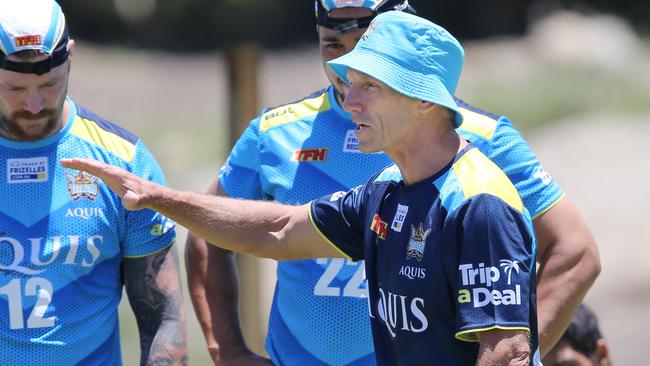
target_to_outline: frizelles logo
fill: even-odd
[[[48,157],[35,157],[37,158],[13,159],[7,159],[7,182],[11,184],[20,183],[35,183],[48,181]]]
[[[391,229],[397,232],[401,232],[401,230],[405,221],[408,211],[409,207],[405,205],[399,204],[398,205],[393,221],[391,225]]]
[[[345,137],[344,142],[343,150],[344,152],[353,153],[362,153],[359,149],[359,140],[357,136],[356,135],[355,130],[348,130]]]
[[[470,303],[476,308],[483,307],[489,304],[496,305],[521,305],[521,287],[519,283],[520,266],[520,262],[516,260],[506,259],[502,259],[499,261],[502,272],[497,266],[485,266],[485,263],[479,263],[477,267],[473,264],[462,264],[458,266],[461,282],[461,288],[458,292],[458,304]]]

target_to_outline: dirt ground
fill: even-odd
[[[609,341],[614,361],[619,365],[647,365],[647,330],[650,326],[650,226],[647,222],[647,211],[650,206],[650,160],[646,151],[650,133],[650,102],[647,113],[622,114],[602,112],[569,118],[525,135],[549,172],[554,176],[583,213],[599,244],[604,270],[586,299],[599,315],[603,332]],[[75,100],[110,119],[117,121],[143,137],[162,165],[172,186],[202,192],[214,177],[228,147],[225,125],[227,98],[224,64],[221,53],[182,56],[145,52],[128,52],[115,49],[97,48],[81,42],[74,60],[70,93]],[[266,54],[260,60],[260,106],[271,105],[296,99],[326,84],[315,48],[309,48],[278,54]],[[188,315],[191,364],[209,364],[203,340],[186,293],[185,303]],[[123,310],[123,346],[127,365],[137,358],[137,336],[128,313]],[[273,263],[265,262],[262,309],[268,305],[271,294]],[[180,251],[184,245],[185,229],[179,229]],[[469,69],[467,74],[480,75],[478,69]],[[468,68],[480,63],[469,61]]]

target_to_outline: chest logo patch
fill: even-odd
[[[355,130],[348,130],[346,133],[345,139],[344,141],[343,152],[350,153],[362,153],[359,149],[359,140],[357,136],[356,135]]]
[[[98,178],[81,171],[76,176],[66,172],[65,175],[68,182],[67,187],[69,193],[74,202],[82,198],[91,200],[95,200],[98,194],[98,184],[97,182]]]
[[[311,148],[309,149],[301,149],[294,151],[291,157],[291,161],[302,162],[322,162],[326,161],[328,156],[329,150],[328,148]]]
[[[370,229],[377,234],[378,238],[384,240],[385,240],[388,226],[386,222],[382,221],[380,216],[377,214],[375,214],[371,223],[371,225]]]
[[[424,226],[421,222],[417,228],[417,229],[411,224],[411,234],[409,242],[407,249],[407,255],[406,260],[414,258],[418,261],[422,260],[425,248],[426,240],[427,236],[431,233],[431,229],[424,230]]]
[[[395,216],[391,225],[391,229],[397,232],[401,232],[404,223],[409,207],[404,205],[398,204],[398,205]]]
[[[48,157],[35,157],[37,158],[13,159],[7,159],[7,182],[11,184],[14,183],[27,183],[46,182],[48,179]]]

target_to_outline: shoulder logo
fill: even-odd
[[[302,162],[322,162],[326,161],[328,156],[329,150],[328,148],[311,148],[309,149],[303,149],[295,150],[291,157],[291,161]]]
[[[533,176],[534,177],[542,181],[543,184],[546,185],[550,184],[553,180],[553,179],[550,173],[549,173],[540,166],[538,166]]]
[[[378,238],[384,240],[385,240],[387,232],[388,227],[386,222],[382,221],[381,217],[377,214],[375,214],[371,223],[370,229],[377,234]]]
[[[75,202],[81,198],[92,200],[95,200],[98,194],[98,184],[97,182],[98,178],[81,171],[75,176],[65,171],[65,175],[68,182],[67,187],[69,194]]]
[[[266,121],[276,117],[282,116],[286,114],[291,114],[295,113],[294,108],[293,110],[292,106],[289,106],[285,108],[279,108],[275,110],[271,111],[266,114],[265,113],[264,120]]]
[[[418,261],[422,261],[425,248],[427,236],[430,234],[431,230],[430,228],[425,231],[423,223],[420,223],[417,229],[411,224],[411,235],[407,249],[407,260],[413,258],[414,258]]]

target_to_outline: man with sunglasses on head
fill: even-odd
[[[142,364],[182,365],[187,363],[184,318],[173,221],[150,210],[129,212],[122,208],[118,197],[88,174],[66,172],[57,161],[63,157],[91,157],[123,167],[147,179],[160,183],[164,181],[160,167],[141,140],[129,132],[76,104],[67,94],[71,67],[76,44],[69,36],[65,18],[60,6],[53,0],[1,0],[0,6],[0,197],[0,365],[121,365],[118,308],[124,287],[138,325]]]
[[[346,190],[359,184],[375,172],[392,162],[385,154],[360,154],[352,116],[341,108],[348,87],[325,63],[351,51],[376,15],[391,10],[415,12],[406,0],[349,1],[315,0],[316,19],[321,57],[330,86],[301,100],[265,110],[252,121],[235,146],[209,193],[239,198],[272,200],[294,204],[302,204],[329,192]],[[537,292],[542,352],[547,351],[559,338],[581,300],[601,269],[597,249],[589,230],[575,207],[549,175],[544,171],[528,145],[506,117],[493,115],[477,109],[456,98],[465,122],[456,130],[499,165],[515,185],[532,217],[539,248],[537,257],[540,264]],[[339,259],[278,261],[277,280],[270,317],[266,349],[276,365],[373,365],[374,361],[370,324],[368,320],[367,290],[363,263]],[[210,245],[190,232],[186,253],[190,293],[213,359],[219,365],[267,363],[264,359],[252,353],[243,342],[238,319],[238,290],[232,253]]]

